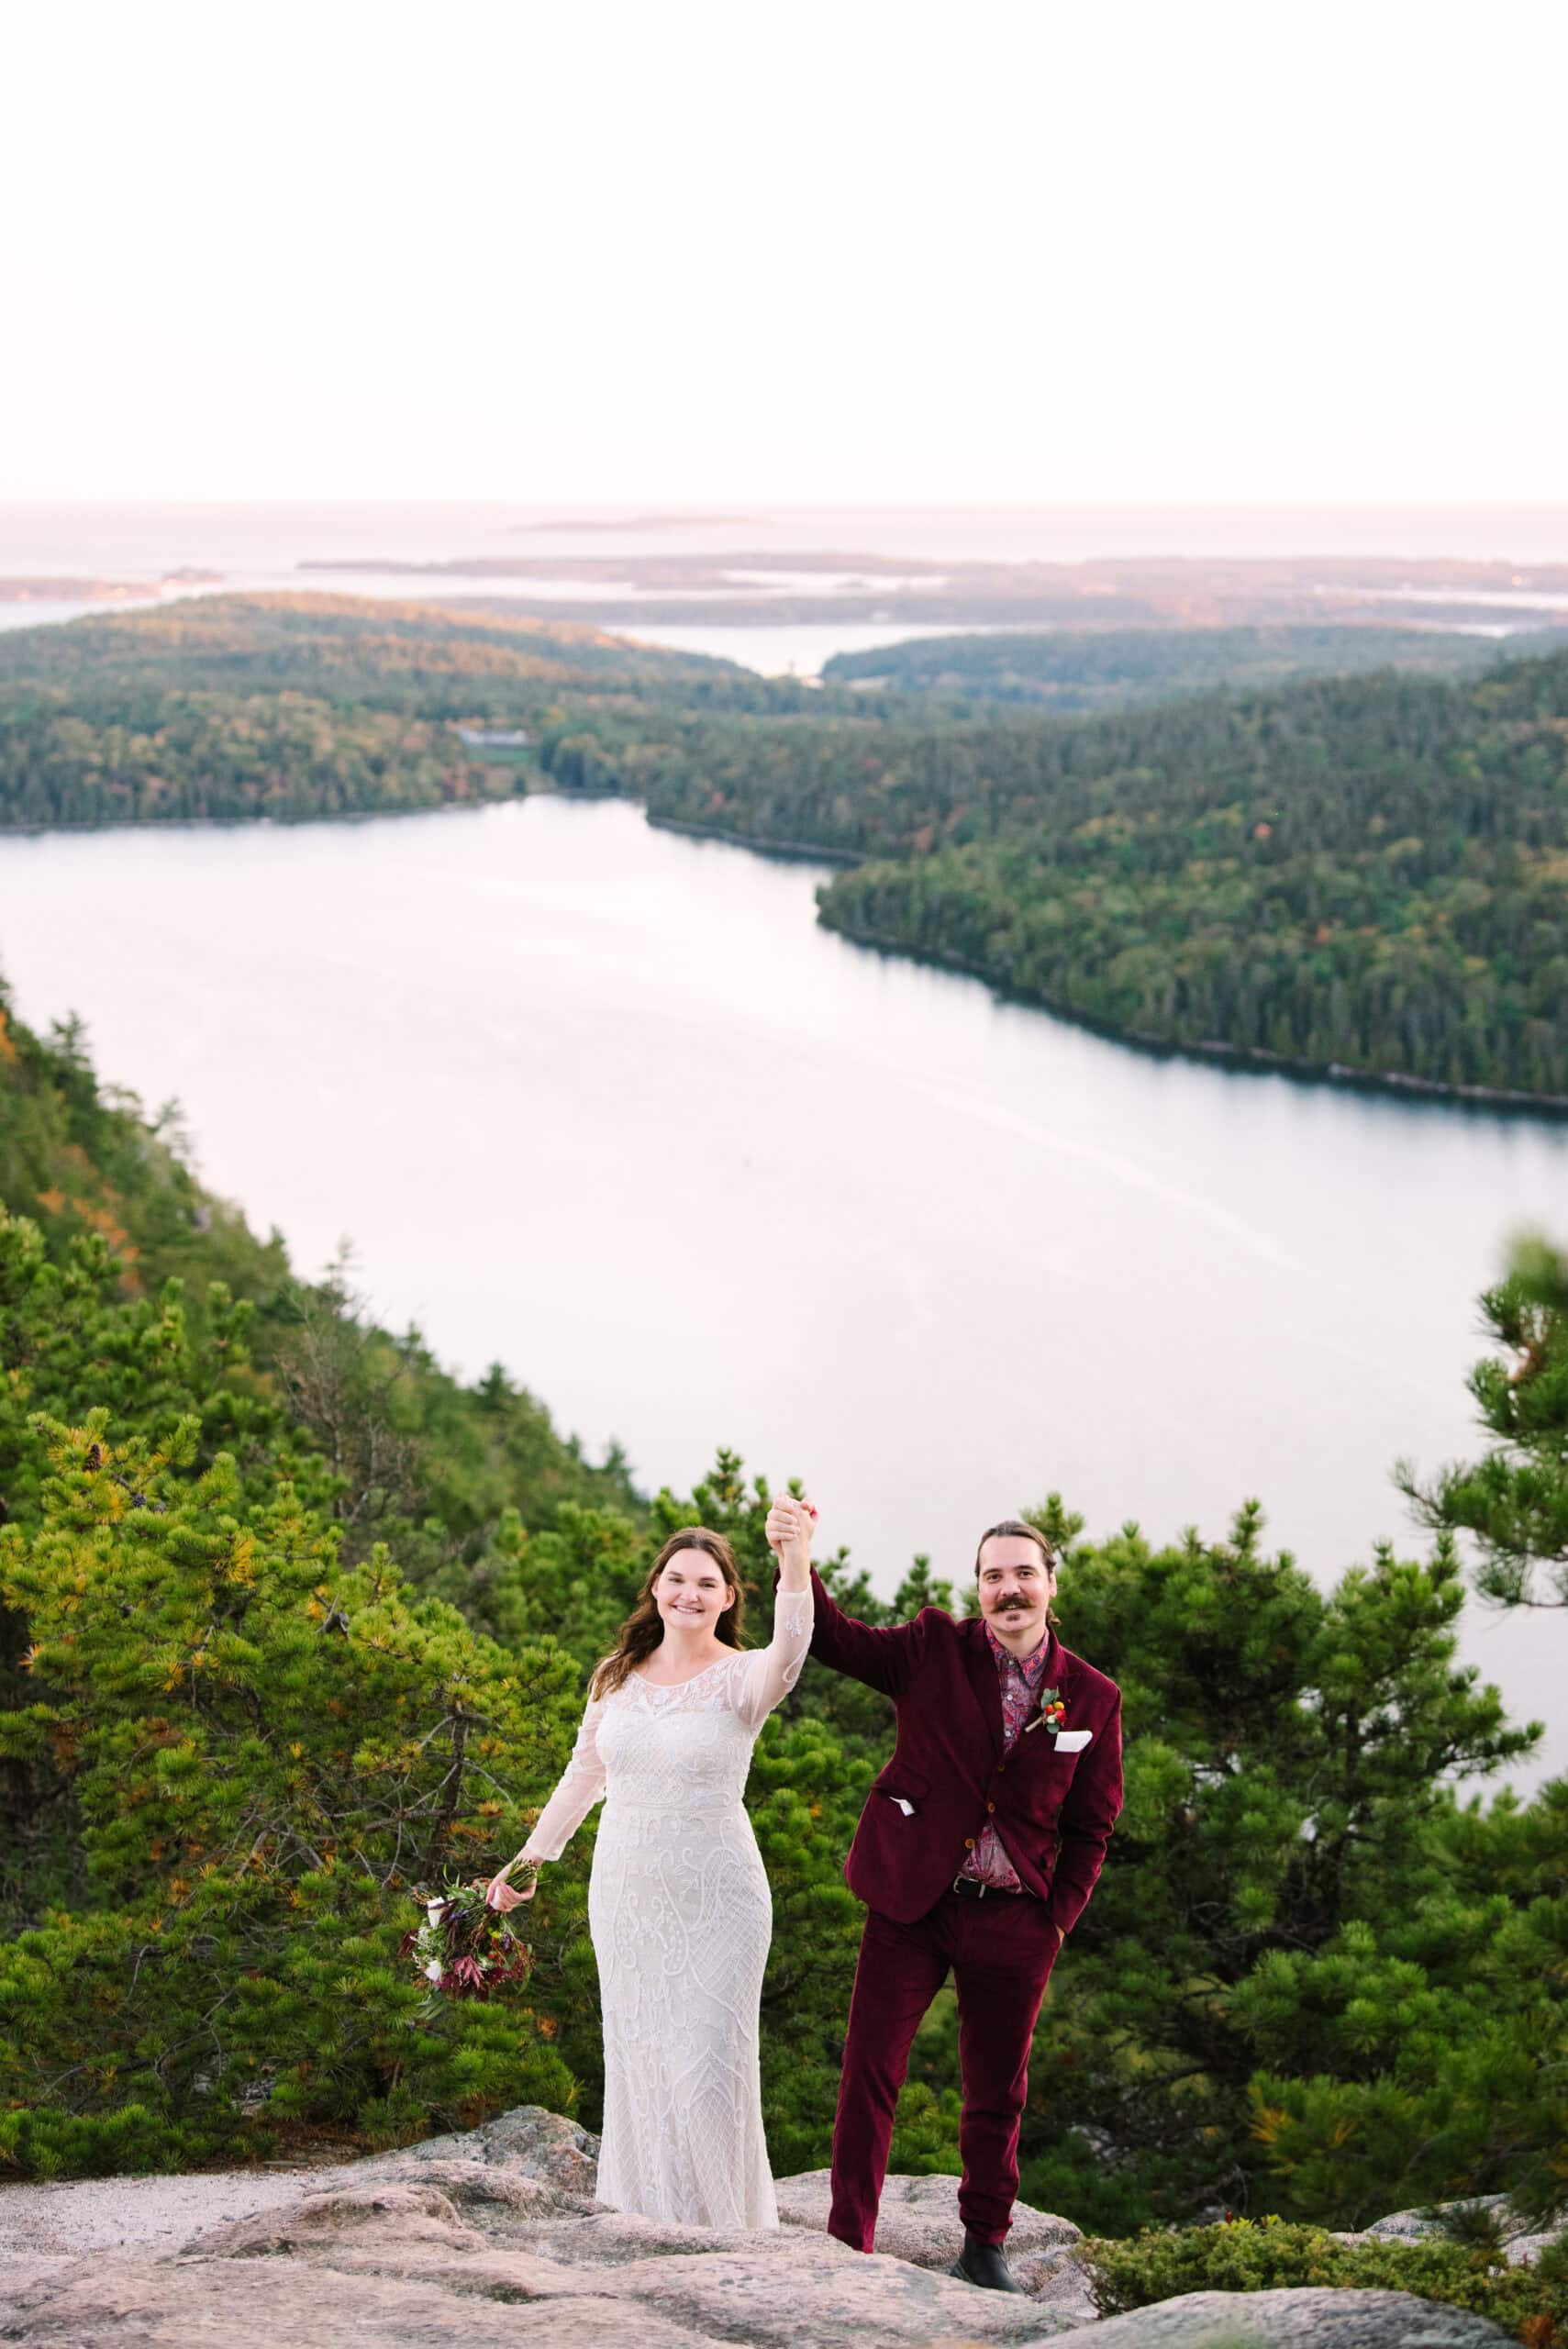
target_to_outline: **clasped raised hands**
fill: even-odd
[[[808,1568],[811,1536],[817,1512],[809,1501],[784,1493],[773,1501],[765,1522],[765,1538],[778,1556],[782,1567]]]

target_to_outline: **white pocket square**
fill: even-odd
[[[910,1816],[914,1814],[914,1805],[904,1797],[894,1795],[887,1798],[898,1808],[905,1816]]]
[[[1076,1753],[1084,1749],[1091,1741],[1093,1732],[1087,1729],[1070,1731],[1062,1731],[1055,1732],[1053,1742],[1055,1751],[1062,1753]]]

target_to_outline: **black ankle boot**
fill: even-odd
[[[966,2233],[962,2252],[949,2272],[953,2277],[982,2288],[1021,2294],[1024,2288],[1013,2276],[1002,2247],[984,2243]]]

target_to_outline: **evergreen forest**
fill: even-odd
[[[835,654],[823,665],[826,683],[889,694],[940,695],[960,704],[1025,703],[1064,715],[1161,701],[1181,695],[1267,685],[1307,674],[1352,674],[1391,667],[1450,676],[1478,671],[1498,658],[1497,643],[1452,632],[1366,626],[1282,624],[1176,629],[1154,628],[1036,632],[1020,629],[922,637],[872,650]],[[1509,653],[1546,647],[1517,639],[1506,645]]]
[[[417,1887],[487,1871],[518,1844],[568,1754],[586,1682],[665,1532],[696,1520],[730,1534],[745,1569],[751,1639],[768,1635],[767,1479],[723,1451],[695,1493],[639,1493],[616,1457],[593,1462],[498,1367],[470,1386],[446,1376],[418,1333],[376,1328],[341,1269],[313,1285],[192,1177],[176,1130],[98,1079],[74,1026],[34,1035],[3,1007],[0,1055],[0,2173],[46,2177],[281,2157],[305,2145],[384,2146],[533,2100],[595,2121],[600,2087],[595,1982],[584,1917],[591,1820],[534,1903],[535,1971],[517,2006],[455,2006],[427,2029],[399,1947]],[[1568,1546],[1568,1271],[1540,1244],[1484,1301],[1494,1345],[1474,1381],[1488,1448],[1469,1469],[1406,1476],[1431,1527],[1422,1555],[1372,1551],[1326,1592],[1268,1544],[1261,1507],[1242,1497],[1226,1540],[1088,1533],[1059,1496],[1037,1515],[1063,1550],[1063,1637],[1120,1681],[1127,1712],[1128,1801],[1098,1891],[1055,1973],[1038,2040],[1023,2144],[1023,2195],[1106,2234],[1234,2213],[1351,2229],[1402,2205],[1507,2191],[1532,2210],[1562,2205],[1568,2124],[1568,1783],[1520,1802],[1496,1785],[1536,1740],[1453,1651],[1466,1589],[1455,1540],[1479,1541],[1495,1598],[1558,1604]],[[776,1905],[763,2010],[764,2111],[778,2174],[825,2164],[861,1914],[840,1873],[860,1805],[889,1744],[885,1701],[810,1666],[761,1741],[748,1798]],[[893,2154],[898,2170],[955,2170],[959,2079],[954,2015],[940,1999],[918,2040]],[[821,1562],[843,1604],[879,1623],[967,1594],[917,1558],[890,1600],[841,1553]]]
[[[1258,694],[1201,696],[1075,720],[992,714],[940,723],[901,716],[834,722],[709,718],[692,721],[683,740],[635,751],[633,775],[651,816],[779,845],[815,846],[847,864],[819,894],[822,920],[852,938],[972,970],[1008,995],[1048,1005],[1136,1041],[1412,1084],[1568,1098],[1568,658],[1557,652],[1457,682],[1385,670],[1363,677],[1307,679]]]
[[[654,820],[841,864],[819,896],[822,921],[865,945],[930,958],[1140,1044],[1365,1081],[1568,1106],[1568,651],[1519,651],[1487,664],[1473,641],[1400,629],[1201,630],[951,640],[835,662],[821,688],[633,644],[567,624],[327,597],[217,596],[0,637],[0,827],[265,816],[294,819],[479,804],[537,788],[628,793]],[[522,731],[526,749],[501,760],[473,738],[488,728]]]

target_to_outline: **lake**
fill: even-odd
[[[723,1442],[773,1478],[806,1477],[829,1544],[843,1542],[889,1590],[917,1550],[962,1579],[981,1527],[1059,1488],[1098,1533],[1132,1518],[1161,1540],[1191,1523],[1219,1536],[1243,1497],[1264,1500],[1272,1539],[1328,1581],[1385,1537],[1419,1546],[1388,1471],[1402,1453],[1428,1467],[1478,1448],[1462,1379],[1479,1347],[1474,1300],[1520,1223],[1568,1231],[1568,1126],[1154,1058],[993,997],[981,984],[861,950],[815,925],[816,868],[652,829],[633,805],[539,797],[473,811],[305,826],[168,827],[0,839],[0,963],[30,1024],[80,1011],[104,1079],[184,1104],[204,1176],[315,1271],[350,1235],[361,1285],[382,1319],[419,1323],[441,1357],[473,1376],[498,1358],[595,1451],[619,1438],[644,1486],[688,1486]],[[1474,1612],[1464,1645],[1522,1716],[1547,1716],[1562,1676],[1564,1624]]]

